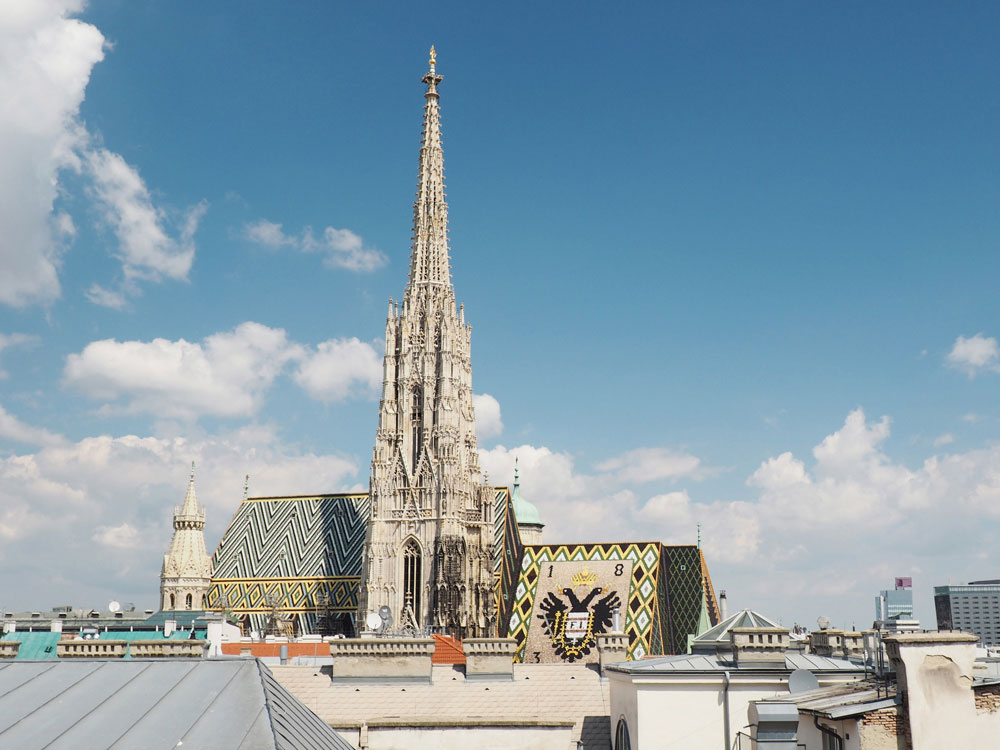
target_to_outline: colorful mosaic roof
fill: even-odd
[[[703,606],[707,605],[710,623],[718,622],[717,611],[704,557],[697,546],[666,546],[656,542],[566,545],[533,545],[525,547],[509,620],[508,635],[518,641],[517,660],[524,662],[597,662],[596,636],[618,627],[628,637],[627,658],[637,660],[650,654],[686,652],[687,637],[696,633]]]
[[[236,512],[214,553],[212,584],[207,598],[210,609],[227,609],[237,616],[248,616],[250,629],[259,630],[275,608],[283,615],[296,618],[298,632],[315,632],[320,611],[342,616],[356,614],[365,535],[369,511],[369,497],[367,492],[305,496],[245,498]],[[507,487],[496,487],[495,492],[495,540],[494,563],[498,601],[503,612],[501,593],[504,579],[512,580],[518,567],[511,562],[520,556],[516,525],[510,506],[510,493]]]

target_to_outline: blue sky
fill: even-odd
[[[237,506],[247,472],[253,494],[329,492],[367,485],[387,298],[400,298],[405,283],[427,46],[438,48],[455,289],[471,323],[483,462],[494,482],[507,482],[517,454],[525,492],[540,507],[549,541],[657,538],[692,543],[700,521],[713,578],[733,603],[811,626],[824,613],[840,624],[868,624],[874,594],[896,575],[913,575],[919,616],[933,626],[932,585],[995,576],[1000,496],[1000,301],[999,66],[994,47],[1000,12],[993,4],[847,3],[822,9],[793,3],[597,4],[412,5],[146,2],[49,0],[37,3],[0,2],[0,88],[8,105],[0,119],[0,212],[0,607],[98,606],[113,598],[152,607],[173,505],[182,499],[189,462],[197,459],[199,496],[209,510],[208,542],[214,545]]]

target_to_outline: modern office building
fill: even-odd
[[[980,639],[981,645],[988,646],[1000,645],[1000,578],[991,580],[973,581],[966,585],[939,586],[934,588],[937,624],[938,630],[959,630],[977,635]]]
[[[881,591],[876,598],[876,609],[875,620],[879,622],[902,619],[908,620],[913,618],[912,578],[908,577],[895,577],[894,589]]]

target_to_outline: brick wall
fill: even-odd
[[[978,713],[992,713],[1000,710],[1000,685],[989,685],[974,689],[975,704]]]
[[[862,716],[862,726],[879,726],[885,729],[894,736],[898,736],[905,731],[905,723],[897,708],[888,708],[867,713]]]
[[[859,730],[862,738],[862,746],[882,747],[886,737],[894,739],[890,746],[894,748],[913,748],[908,724],[902,709],[897,707],[874,711],[864,714],[861,718]]]

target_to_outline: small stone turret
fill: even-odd
[[[211,578],[211,559],[207,551],[204,538],[205,512],[198,504],[194,484],[194,463],[192,469],[186,494],[182,506],[174,508],[174,532],[168,552],[165,556],[161,573],[160,600],[161,610],[203,610]]]

